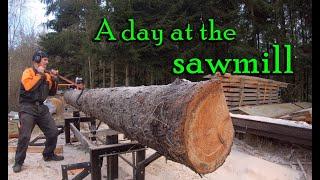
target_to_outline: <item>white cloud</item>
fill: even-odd
[[[31,26],[35,31],[39,33],[44,31],[47,32],[49,31],[41,25],[49,20],[55,19],[53,15],[45,16],[46,9],[46,5],[40,2],[40,0],[26,0],[26,2],[24,10],[24,16],[25,22],[27,26]]]

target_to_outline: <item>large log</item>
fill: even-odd
[[[212,172],[222,165],[230,152],[234,135],[234,131],[220,80],[213,80],[197,82],[191,82],[187,80],[177,80],[169,85],[159,85],[132,87],[125,87],[105,88],[85,90],[79,98],[80,90],[74,90],[67,91],[64,96],[67,103],[81,110],[88,115],[96,118],[105,122],[113,129],[123,133],[128,137],[156,150],[167,158],[176,162],[184,164],[199,174],[206,174]]]

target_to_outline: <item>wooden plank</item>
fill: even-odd
[[[312,123],[312,108],[307,108],[309,109],[304,109],[288,114],[284,116],[279,117],[281,118],[290,120],[299,121],[304,121],[310,124]]]
[[[8,133],[8,137],[9,139],[14,138],[18,138],[19,137],[19,133]]]
[[[271,99],[272,100],[270,95],[270,91],[269,90],[268,95],[269,93],[268,102],[271,103]],[[279,89],[275,90],[278,91],[278,90]]]
[[[243,101],[243,105],[255,105],[256,101],[255,100],[253,101]],[[227,104],[234,105],[238,103],[238,101],[233,101],[227,100]],[[260,100],[258,101],[259,105],[262,104],[266,104],[270,103],[262,100]],[[272,100],[271,103],[275,103],[279,101],[275,99],[276,100]]]
[[[281,104],[269,104],[254,106],[250,106],[240,107],[239,110],[247,114],[257,116],[272,117],[270,118],[280,117],[287,114],[303,109],[291,103],[283,103]]]
[[[75,126],[73,123],[70,123],[70,128],[74,134],[76,138],[80,141],[83,146],[87,148],[94,147],[96,146],[84,136],[80,133],[80,132]]]
[[[85,169],[83,168],[79,168],[81,169],[76,169],[68,170],[67,174],[70,175],[76,175],[80,173]]]
[[[254,83],[261,82],[271,83],[281,87],[287,87],[287,86],[289,83],[282,82],[269,79],[261,78],[252,76],[238,75],[233,75],[229,77],[226,77],[220,76],[221,81],[222,80],[237,81],[237,80],[240,81],[240,79],[244,79],[249,81],[250,82]]]
[[[257,92],[255,93],[243,93],[244,97],[249,97],[253,98],[251,97],[258,99]],[[240,97],[239,93],[225,93],[225,97]],[[276,98],[280,98],[279,94],[275,93],[271,93],[273,94],[268,94],[264,97]],[[263,96],[261,95],[260,94],[259,99],[263,99]]]
[[[298,157],[297,160],[297,161],[301,170],[302,170],[305,180],[309,180],[307,174],[302,165]]]
[[[240,83],[224,82],[222,83],[223,87],[239,87],[241,86]],[[258,87],[258,83],[255,84],[249,84],[245,82],[243,83],[245,83],[244,86],[246,88],[258,88]],[[280,87],[276,86],[273,86],[269,84],[266,84],[267,89],[277,89]],[[260,82],[259,84],[261,84],[260,86],[261,90],[263,85],[263,88],[265,84],[261,83]]]
[[[237,97],[239,96],[239,92],[226,92],[224,93],[226,97],[232,97],[237,96]],[[243,94],[245,95],[243,96],[248,97],[257,97],[257,92],[255,93],[250,93],[248,92]],[[279,97],[279,93],[271,93],[271,96],[274,97]],[[261,98],[263,98],[260,92],[259,90],[259,94]],[[268,97],[269,95],[270,94],[266,95]]]
[[[258,98],[254,97],[245,97],[241,100],[246,101],[263,101],[263,98],[262,97]],[[241,98],[239,97],[234,97],[236,96],[230,97],[227,96],[225,97],[227,101],[240,101]],[[270,100],[279,100],[279,98],[275,96],[276,97],[271,97]]]
[[[259,105],[270,104],[275,104],[279,102],[278,100],[273,100],[270,102],[262,101],[258,101]],[[249,105],[256,105],[256,101],[244,101],[242,105],[242,106]],[[238,106],[239,103],[237,101],[233,102],[231,101],[227,101],[227,105],[230,106]]]
[[[243,99],[242,97],[242,101],[263,101],[263,97],[259,98],[253,97],[244,97]],[[230,97],[226,96],[226,100],[229,101],[239,101],[241,100],[241,97],[237,96],[239,97],[233,96],[235,97]],[[276,96],[274,96],[269,99],[271,100],[278,100],[278,97]]]
[[[228,92],[240,92],[241,90],[241,88],[236,88],[224,87],[223,89],[225,93]],[[247,93],[245,92],[251,93],[249,92],[253,93],[256,93],[257,91],[257,89],[250,89],[244,88],[244,92]],[[274,93],[278,93],[278,91],[276,90],[270,90],[266,89],[262,91],[265,93],[270,93],[268,92]]]
[[[28,146],[27,153],[42,153],[45,147],[46,146]],[[57,145],[55,151],[53,151],[57,154],[63,154],[63,145]],[[17,146],[8,146],[8,152],[15,153],[16,151]]]
[[[17,138],[19,134],[19,121],[8,121],[8,138]]]
[[[262,84],[258,83],[256,95],[257,100],[258,99],[262,98],[260,96],[260,92],[261,88],[260,90],[261,86],[261,85]],[[259,103],[260,102],[256,101],[256,105],[259,105]]]
[[[58,87],[63,86],[73,86],[73,84],[65,84],[61,83],[63,84],[58,84]]]
[[[251,85],[255,85],[259,83],[263,84],[264,85],[266,84],[272,87],[280,87],[285,88],[287,87],[276,83],[270,82],[272,84],[268,84],[268,82],[259,81],[249,80],[245,80],[245,83],[249,85],[249,84]],[[224,83],[240,83],[240,79],[221,79],[221,82]]]
[[[308,102],[295,102],[294,104],[305,109],[310,108],[312,107],[312,103]]]
[[[281,140],[283,140],[294,143],[307,145],[312,147],[312,126],[306,123],[298,123],[286,120],[257,116],[243,115],[230,113],[233,123],[235,130],[239,132],[246,133],[254,134],[267,137],[274,138]]]
[[[280,91],[276,88],[268,88],[267,86],[263,86],[261,85],[259,89],[260,90],[265,90],[269,92],[270,91]],[[235,87],[229,86],[223,86],[223,89],[241,89],[241,87],[239,86]],[[248,88],[250,87],[248,87],[243,88],[245,89],[249,89],[253,90],[252,89],[256,90],[259,88],[255,87],[250,88],[252,87]]]
[[[245,91],[244,86],[244,82],[242,78],[240,81],[240,95],[239,106],[241,106],[243,102],[244,94],[244,89]]]
[[[233,75],[227,74],[223,75],[219,74],[221,75],[216,74],[218,75],[207,75],[203,77],[206,78],[218,78],[222,81],[236,82],[240,82],[240,79],[246,79],[244,80],[248,81],[252,83],[256,83],[258,82],[260,83],[271,82],[273,85],[286,88],[289,83],[277,81],[269,79],[252,76],[240,75]]]
[[[306,108],[308,109],[303,109],[292,113],[291,115],[306,115],[311,114],[312,116],[312,108]]]
[[[224,95],[225,93],[225,97],[232,97],[237,96],[238,98],[239,94],[238,92],[233,93],[231,92],[225,92]]]
[[[260,101],[262,100],[258,101],[259,105],[262,104],[274,104],[278,102],[278,100],[271,100],[270,102]],[[243,105],[256,105],[256,101],[245,101],[244,100]]]

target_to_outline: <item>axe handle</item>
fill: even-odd
[[[57,75],[59,78],[71,84],[76,85],[74,82],[60,75]]]
[[[79,88],[78,84],[77,84],[74,82],[70,80],[65,77],[58,74],[57,73],[58,78],[59,78],[77,87],[78,88]],[[49,73],[51,72],[46,70],[45,72]]]

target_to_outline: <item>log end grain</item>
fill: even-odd
[[[222,85],[216,81],[215,82],[204,85],[194,97],[187,107],[187,112],[186,117],[184,134],[188,160],[191,165],[191,168],[200,174],[206,174],[214,171],[223,164],[226,158],[230,153],[234,135],[234,131],[232,122],[223,92]]]

